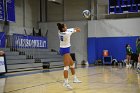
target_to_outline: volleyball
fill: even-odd
[[[88,10],[84,10],[83,13],[83,17],[87,19],[89,19],[91,15],[90,11]]]

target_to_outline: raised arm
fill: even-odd
[[[73,29],[77,31],[75,32],[80,32],[82,30],[78,27],[77,27]]]

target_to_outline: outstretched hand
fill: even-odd
[[[76,31],[76,32],[80,32],[82,30],[78,27],[77,27],[73,29],[77,30]]]

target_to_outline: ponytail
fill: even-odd
[[[63,32],[64,24],[58,23],[57,22],[58,29],[61,31],[59,32]]]
[[[125,47],[127,48],[129,44],[126,44]]]

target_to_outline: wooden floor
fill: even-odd
[[[1,78],[0,81],[0,93],[140,93],[140,74],[136,74],[136,70],[134,69],[130,69],[118,67],[106,66],[93,66],[95,67],[77,68],[76,70],[78,78],[83,82],[79,84],[76,84],[72,82],[73,80],[70,73],[70,77],[69,81],[74,90],[69,90],[62,86],[63,84],[63,70],[60,70],[47,72],[28,74],[24,75],[24,73],[21,74],[23,75],[19,75],[6,78]]]

